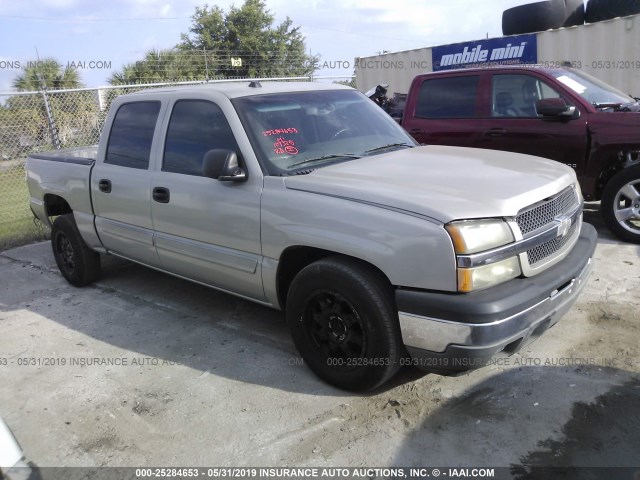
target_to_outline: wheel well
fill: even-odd
[[[52,217],[61,215],[73,212],[67,201],[63,198],[57,195],[51,194],[45,194],[44,200],[45,210],[47,217]]]
[[[280,258],[277,276],[277,285],[278,299],[282,308],[286,308],[287,295],[292,281],[301,270],[312,263],[326,257],[344,257],[367,265],[375,270],[388,284],[391,289],[391,284],[386,275],[376,266],[357,258],[318,248],[302,246],[288,247],[282,254]]]
[[[640,152],[636,150],[631,151],[620,151],[614,154],[612,154],[608,161],[605,162],[605,166],[598,176],[594,198],[597,201],[601,200],[605,188],[608,182],[620,171],[628,167],[640,164]]]

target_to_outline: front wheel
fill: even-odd
[[[640,243],[640,164],[618,172],[607,184],[604,190],[601,202],[601,214],[608,227],[618,238],[631,243]]]
[[[306,267],[294,278],[288,293],[286,309],[287,320],[295,345],[310,369],[325,381],[339,388],[359,392],[371,390],[381,385],[391,378],[399,369],[401,353],[403,349],[397,313],[394,305],[392,288],[381,274],[371,267],[351,259],[333,257],[320,260]]]
[[[100,257],[98,253],[90,249],[83,240],[75,222],[73,214],[60,215],[52,224],[51,240],[54,257],[60,271],[66,280],[73,285],[79,287],[87,285],[93,282],[100,276]]]

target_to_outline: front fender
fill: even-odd
[[[455,255],[451,241],[442,224],[427,218],[404,212],[326,195],[286,189],[280,178],[266,177],[261,206],[261,224],[263,257],[277,260],[286,249],[293,246],[303,246],[312,247],[354,257],[373,265],[383,272],[394,286],[456,292]]]

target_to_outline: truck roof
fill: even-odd
[[[153,89],[147,89],[137,92],[124,95],[122,97],[128,97],[151,93],[161,95],[168,95],[178,93],[192,93],[217,92],[231,98],[277,93],[296,92],[326,90],[348,90],[353,88],[342,85],[316,82],[258,81],[246,80],[241,81],[206,83],[194,85],[186,85]]]
[[[421,73],[420,76],[452,73],[461,72],[480,72],[490,70],[522,70],[552,72],[572,70],[572,67],[564,66],[559,64],[553,67],[541,64],[514,64],[510,65],[495,65],[479,67],[459,68]]]

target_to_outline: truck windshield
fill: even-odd
[[[398,124],[373,102],[357,91],[351,90],[327,90],[307,92],[293,92],[236,98],[233,102],[261,162],[270,175],[288,175],[336,163],[387,152],[396,149],[413,147],[417,144]]]
[[[597,107],[610,107],[634,103],[635,99],[618,90],[604,82],[583,72],[576,70],[565,69],[553,72],[553,76],[559,81],[581,96],[590,103]]]

